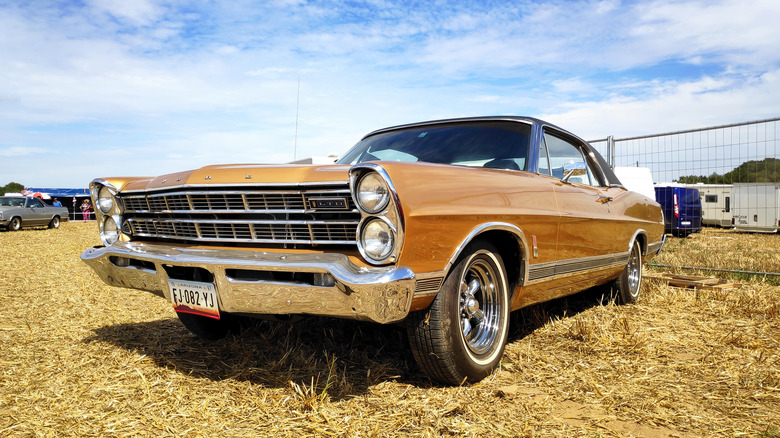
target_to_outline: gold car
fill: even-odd
[[[483,117],[425,122],[383,129],[368,134],[334,165],[221,165],[151,178],[109,178],[93,180],[90,187],[104,245],[88,249],[81,256],[108,284],[153,292],[171,301],[181,321],[192,332],[207,339],[225,336],[245,317],[280,318],[292,315],[320,315],[385,323],[405,322],[414,356],[423,371],[435,380],[452,384],[483,379],[499,364],[507,338],[510,311],[607,283],[612,284],[619,301],[629,303],[638,299],[643,261],[660,251],[665,238],[661,207],[653,200],[625,189],[600,155],[583,140],[549,123],[524,117]]]

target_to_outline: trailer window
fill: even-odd
[[[716,194],[714,195],[705,195],[705,203],[717,203],[718,201],[718,195]]]

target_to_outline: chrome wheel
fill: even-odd
[[[642,248],[639,241],[636,241],[632,244],[627,265],[621,274],[615,282],[615,286],[617,290],[617,298],[620,303],[634,303],[638,298],[641,290],[642,272]]]
[[[460,283],[460,308],[461,327],[463,338],[470,351],[477,355],[482,355],[491,349],[497,340],[500,324],[500,300],[496,286],[498,280],[494,267],[482,258],[474,260],[464,273]]]
[[[635,244],[632,249],[627,268],[628,276],[628,283],[629,291],[632,296],[638,296],[639,290],[641,283],[641,251],[638,244]]]
[[[510,299],[506,272],[501,255],[494,245],[485,241],[476,241],[467,246],[453,267],[429,309],[410,313],[407,329],[413,354],[420,368],[433,379],[449,384],[458,385],[466,381],[476,382],[490,374],[498,365],[502,357],[508,334]]]
[[[17,231],[21,229],[21,222],[20,218],[16,217],[13,217],[10,222],[8,229],[12,231]]]

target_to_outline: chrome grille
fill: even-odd
[[[119,195],[124,217],[123,231],[135,237],[151,238],[159,240],[174,240],[221,243],[276,244],[303,246],[328,244],[356,245],[356,230],[361,217],[352,200],[348,187],[345,183],[337,187],[317,187],[295,190],[256,189],[242,191],[208,190],[177,191],[158,193],[131,194]],[[309,200],[336,199],[336,203],[331,202],[325,207]]]

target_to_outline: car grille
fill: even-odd
[[[120,194],[119,201],[123,208],[123,232],[137,238],[186,241],[220,244],[277,245],[284,247],[310,247],[320,245],[356,245],[356,232],[361,216],[353,202],[347,184],[336,186],[308,187],[292,190],[287,189],[259,188],[229,190],[219,189]]]

